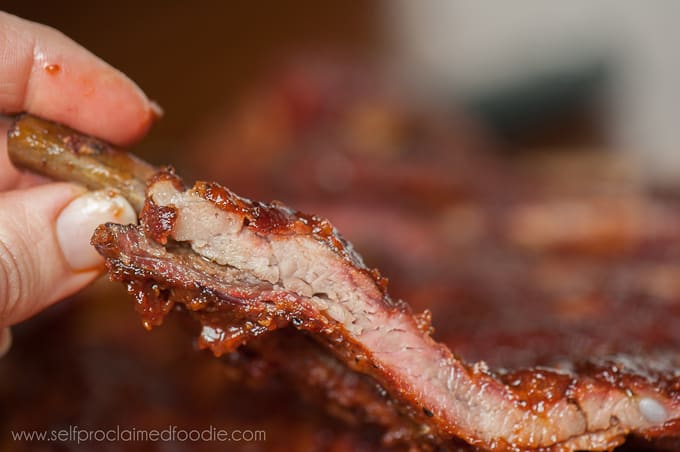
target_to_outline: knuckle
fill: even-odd
[[[20,256],[25,255],[25,244],[20,240],[8,240],[6,235],[0,233],[0,298],[0,324],[5,323],[5,320],[11,318],[29,292],[29,283],[25,275],[27,275],[27,263],[22,260]]]

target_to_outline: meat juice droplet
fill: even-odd
[[[61,69],[60,65],[56,64],[45,64],[44,69],[47,73],[51,75],[55,75],[59,73]]]

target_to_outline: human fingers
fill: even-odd
[[[127,201],[120,196],[105,191],[87,192],[82,188],[72,184],[60,183],[51,183],[25,189],[11,191],[0,194],[0,327],[14,324],[32,315],[58,300],[78,291],[91,282],[101,272],[102,260],[88,242],[97,225],[107,222],[126,223],[136,222],[136,214]]]
[[[120,145],[127,144],[143,136],[160,111],[130,79],[55,29],[0,12],[0,112],[7,113],[28,112],[64,124],[81,131]]]

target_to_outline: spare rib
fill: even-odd
[[[623,442],[630,433],[648,437],[680,435],[680,373],[675,355],[641,361],[623,355],[558,369],[535,368],[513,372],[489,370],[483,362],[468,365],[431,337],[427,316],[414,315],[404,302],[389,297],[386,280],[375,270],[367,268],[360,257],[326,219],[298,212],[278,203],[266,204],[242,198],[217,183],[198,182],[190,189],[168,168],[149,178],[139,225],[104,224],[97,229],[91,242],[105,258],[112,278],[127,283],[148,327],[160,324],[173,305],[181,305],[202,323],[200,343],[218,355],[235,350],[257,337],[289,325],[313,338],[348,368],[375,381],[389,406],[416,426],[423,436],[441,441],[458,437],[475,446],[501,450],[552,449],[556,450],[609,449]],[[19,122],[9,136],[21,142],[25,135]]]

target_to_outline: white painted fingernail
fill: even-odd
[[[71,268],[77,271],[95,268],[102,264],[102,258],[90,244],[90,238],[98,225],[109,222],[123,224],[136,223],[137,219],[135,211],[125,198],[108,189],[84,194],[75,199],[62,210],[56,222],[56,233],[63,254]]]
[[[8,352],[11,347],[12,341],[12,337],[10,327],[0,329],[0,357],[4,356]]]

